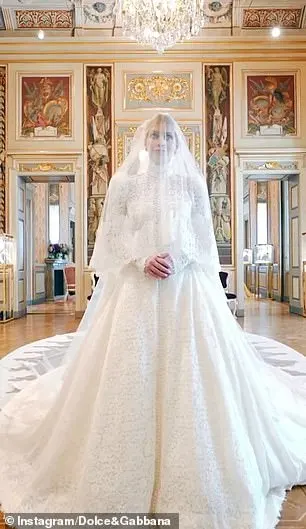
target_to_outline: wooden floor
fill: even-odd
[[[75,319],[71,306],[66,306],[64,311],[62,307],[54,306],[55,304],[48,304],[48,308],[39,313],[30,314],[26,317],[4,324],[0,326],[0,358],[6,354],[23,345],[57,334],[61,334],[75,331],[80,321],[79,319]]]
[[[239,319],[239,323],[246,331],[273,338],[290,346],[306,355],[306,320],[300,316],[289,314],[287,305],[269,301],[248,299],[246,303],[246,315],[244,319]],[[9,352],[20,346],[33,341],[57,334],[75,331],[79,322],[72,314],[71,303],[60,307],[48,305],[41,314],[35,312],[25,318],[8,323],[0,327],[0,358]],[[306,487],[295,487],[289,494],[283,510],[282,517],[277,529],[306,529]]]
[[[69,301],[59,300],[55,302],[48,302],[27,306],[27,314],[68,314],[73,315],[75,311],[75,296],[70,296]]]
[[[269,300],[255,300],[251,299],[246,301],[246,317],[238,320],[244,329],[248,332],[259,334],[269,337],[286,344],[302,353],[306,356],[306,319],[298,315],[289,313],[287,304],[274,302]]]

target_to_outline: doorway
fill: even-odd
[[[48,303],[48,312],[52,304],[58,302],[62,304],[69,302],[69,311],[78,317],[82,316],[86,305],[85,288],[83,282],[87,284],[86,263],[86,187],[83,181],[82,156],[78,154],[73,155],[55,154],[49,159],[43,155],[8,155],[8,181],[7,196],[10,206],[8,213],[8,231],[16,241],[16,253],[14,281],[14,317],[20,317],[28,313],[34,313],[43,309],[43,303]],[[74,264],[74,289],[70,288],[67,296],[66,284],[63,280],[63,268],[70,264]],[[57,253],[49,248],[50,234],[55,232],[58,223],[55,216],[56,210],[60,220],[60,235],[54,244],[63,245]],[[56,281],[56,292],[50,288],[50,276],[47,272],[47,267],[53,264],[53,286]],[[50,204],[55,191],[59,193],[59,204]],[[52,301],[50,294],[51,290],[54,294]]]
[[[74,314],[75,310],[75,241],[72,237],[71,224],[75,226],[75,204],[74,177],[65,175],[58,177],[49,174],[48,179],[35,176],[18,176],[19,201],[18,206],[18,222],[20,227],[19,238],[24,240],[18,249],[23,250],[23,256],[20,256],[18,271],[20,291],[22,287],[26,290],[20,297],[19,312],[26,314],[35,314],[62,313]],[[24,197],[26,202],[22,204]]]
[[[299,312],[299,289],[295,286],[300,277],[300,266],[298,238],[298,224],[299,220],[298,207],[298,193],[299,175],[291,175],[277,176],[272,177],[262,174],[254,176],[250,175],[245,176],[244,191],[244,230],[244,241],[246,245],[244,251],[244,276],[246,297],[248,298],[252,295],[259,299],[268,299],[288,304],[288,309],[292,312]],[[294,203],[290,200],[293,188]]]

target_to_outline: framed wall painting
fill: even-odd
[[[298,99],[297,95],[299,88],[299,71],[251,72],[244,72],[245,80],[245,95],[244,99],[246,107],[244,124],[245,124],[244,136],[263,137],[281,137],[296,136],[299,134],[298,127]]]
[[[31,141],[42,140],[66,140],[72,139],[73,135],[72,129],[73,117],[72,92],[72,73],[58,73],[54,72],[32,73],[18,73],[18,85],[17,124],[16,139],[30,139]]]

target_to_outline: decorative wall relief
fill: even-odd
[[[282,28],[299,29],[303,14],[303,8],[263,8],[252,8],[243,10],[243,15],[242,28],[270,28],[278,26]]]
[[[71,87],[71,75],[48,74],[44,76],[38,75],[20,75],[20,81],[21,99],[19,113],[19,137],[24,138],[45,138],[66,139],[72,137],[72,116]]]
[[[0,233],[4,233],[6,229],[5,220],[5,168],[6,146],[6,81],[7,75],[5,66],[0,66]]]
[[[269,136],[274,135],[278,136],[297,135],[296,108],[296,73],[279,75],[271,73],[267,74],[246,75],[247,121],[247,135],[258,136]]]
[[[88,200],[88,246],[91,250],[91,254],[93,249],[95,241],[96,235],[97,230],[102,213],[105,199],[105,197],[99,197],[91,196]]]
[[[224,28],[224,25],[230,25],[232,20],[232,16],[233,0],[219,0],[217,1],[211,1],[213,2],[204,3],[203,8],[203,21],[206,24],[216,25],[221,24]]]
[[[118,169],[121,165],[130,151],[131,143],[138,126],[140,123],[138,124],[117,124],[116,127],[116,169]]]
[[[87,132],[86,136],[87,154],[88,218],[88,257],[90,258],[94,245],[96,233],[103,206],[108,183],[111,176],[112,166],[112,154],[111,150],[112,142],[112,107],[111,100],[112,78],[112,66],[86,66],[86,114]]]
[[[230,65],[204,65],[205,85],[205,114],[206,136],[206,167],[208,188],[211,204],[214,228],[221,264],[228,265],[233,265],[233,249],[232,245],[233,239],[233,227],[231,181],[231,161],[232,156],[231,149],[231,90],[232,74]]]
[[[282,171],[287,171],[298,170],[299,166],[298,162],[290,161],[284,161],[280,162],[271,160],[273,161],[248,161],[243,164],[244,171],[269,171],[273,170]]]
[[[130,151],[131,143],[135,133],[140,123],[132,123],[128,124],[124,123],[117,123],[116,128],[116,168],[120,167],[120,166]],[[202,162],[201,143],[201,132],[202,124],[194,124],[184,123],[180,122],[179,125],[184,135],[191,153],[192,153],[200,166]]]
[[[18,170],[22,172],[33,173],[45,173],[56,172],[73,173],[75,172],[75,168],[73,163],[52,163],[48,162],[38,163],[33,163],[19,163]],[[69,182],[68,174],[66,175],[68,179]]]
[[[210,198],[211,204],[212,213],[214,230],[217,243],[219,247],[220,258],[223,257],[222,264],[231,264],[225,261],[224,252],[220,251],[226,249],[225,245],[230,245],[232,237],[231,226],[231,205],[229,196],[225,195],[217,196],[212,195]]]
[[[18,29],[73,29],[73,10],[46,10],[40,9],[42,10],[15,10],[16,24]]]
[[[156,74],[146,73],[124,73],[124,101],[123,108],[126,110],[152,109],[156,107],[162,108],[182,110],[192,109],[193,103],[193,85],[192,72],[179,72],[170,74],[160,73]]]
[[[115,0],[111,0],[97,1],[93,3],[86,0],[86,2],[82,2],[83,10],[83,22],[86,27],[93,27],[107,25],[107,23],[113,23],[115,18],[113,14]]]

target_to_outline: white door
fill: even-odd
[[[26,185],[23,179],[18,176],[17,187],[17,259],[17,282],[18,288],[17,292],[18,296],[18,316],[23,316],[26,312],[26,284],[27,280],[26,273],[26,239],[25,232],[26,210]]]
[[[289,289],[289,298],[290,312],[302,314],[303,310],[301,306],[300,294],[301,290],[300,279],[301,276],[300,271],[300,258],[299,235],[300,232],[299,227],[299,175],[295,175],[289,178],[289,227],[290,254],[289,259],[290,271],[289,276],[290,280]]]
[[[31,302],[34,298],[33,291],[33,281],[34,259],[33,229],[33,185],[28,183],[26,186],[26,298],[27,304],[31,304]]]

